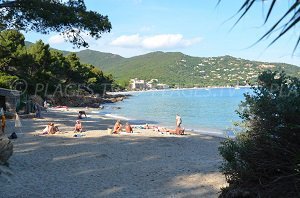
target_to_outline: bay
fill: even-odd
[[[240,121],[239,117],[235,111],[238,109],[239,105],[244,98],[244,93],[251,92],[251,88],[216,88],[204,89],[197,89],[162,90],[152,91],[148,91],[130,92],[131,96],[121,102],[104,105],[104,109],[100,111],[100,114],[115,118],[129,121],[132,124],[147,124],[162,126],[173,129],[175,128],[175,117],[178,113],[182,118],[183,122],[182,126],[187,130],[198,132],[213,134],[221,136],[227,135],[231,136],[234,122]]]

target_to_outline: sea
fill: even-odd
[[[104,108],[99,111],[99,114],[129,122],[133,125],[152,125],[175,129],[175,120],[176,114],[180,115],[182,119],[182,126],[188,131],[196,132],[225,137],[227,136],[231,137],[235,135],[236,128],[234,123],[242,121],[241,120],[236,112],[239,108],[239,104],[244,100],[244,93],[251,93],[251,89],[248,87],[240,87],[238,88],[204,88],[182,89],[156,90],[129,92],[125,93],[132,95],[120,102],[102,105]]]

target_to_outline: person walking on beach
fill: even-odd
[[[180,114],[176,114],[176,127],[179,127],[180,129],[182,122],[182,120],[180,116],[178,115]]]

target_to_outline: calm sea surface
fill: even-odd
[[[183,121],[182,125],[185,129],[201,132],[219,135],[223,135],[229,132],[233,126],[232,123],[240,120],[235,111],[240,103],[244,98],[243,94],[252,91],[248,88],[242,88],[238,89],[230,88],[212,88],[208,89],[196,89],[174,90],[154,91],[130,92],[131,96],[123,101],[112,104],[105,104],[104,109],[100,110],[100,114],[116,118],[129,120],[130,123],[135,124],[147,124],[163,126],[170,128],[175,128],[175,117],[177,113],[181,116]]]

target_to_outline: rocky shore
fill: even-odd
[[[59,106],[78,107],[82,107],[99,108],[100,105],[106,103],[112,103],[121,101],[126,98],[130,96],[131,95],[125,94],[106,94],[103,96],[93,96],[89,95],[85,96],[86,95],[62,96],[49,97],[48,96],[47,101],[51,106]],[[43,101],[40,99],[38,101],[42,106]]]

